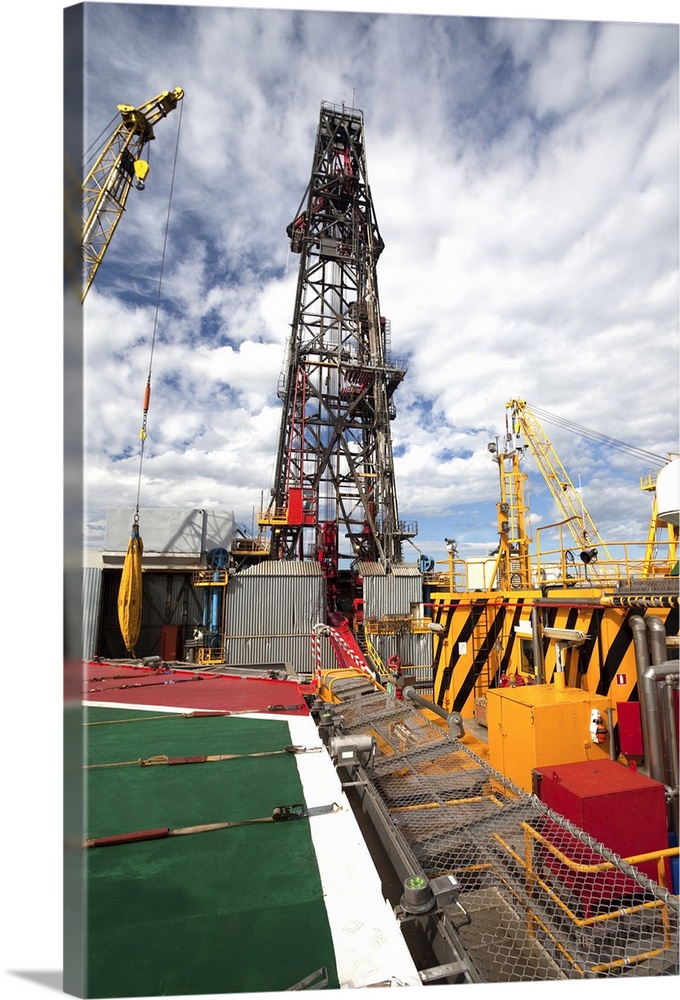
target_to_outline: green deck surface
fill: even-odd
[[[88,998],[275,991],[284,990],[325,965],[331,989],[338,986],[333,947],[308,820],[300,819],[85,850]],[[121,766],[86,770],[87,837],[92,838],[152,828],[179,828],[201,824],[268,817],[276,806],[304,802],[295,756],[287,755],[185,765]],[[279,750],[292,742],[286,720],[257,720],[233,717],[186,718],[108,708],[87,710],[87,723],[129,719],[136,721],[85,726],[88,765],[133,761],[161,754],[172,756],[243,753]]]

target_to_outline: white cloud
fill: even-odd
[[[503,432],[506,402],[514,396],[648,450],[677,448],[678,144],[677,30],[657,25],[309,12],[179,8],[171,27],[161,9],[96,4],[90,12],[89,113],[99,123],[126,94],[142,98],[179,84],[185,93],[156,345],[143,503],[230,505],[246,521],[272,483],[280,415],[277,387],[293,313],[299,258],[290,254],[286,234],[309,180],[320,101],[356,103],[365,113],[369,178],[385,249],[377,266],[382,313],[391,320],[393,354],[408,361],[408,374],[395,395],[398,415],[392,426],[400,510],[409,518],[469,520],[469,545],[474,544],[474,517],[494,541],[497,471],[486,452],[487,439]],[[119,227],[86,307],[88,356],[95,374],[89,379],[87,475],[93,481],[91,521],[97,521],[101,503],[118,506],[134,487],[135,450],[180,114],[158,124],[150,179]],[[567,469],[573,460],[599,491],[593,501],[616,531],[638,510],[636,460],[612,458],[556,427],[553,440]],[[154,39],[143,65],[130,65],[124,41],[139,31],[141,17]],[[546,518],[547,493],[540,482],[531,488],[537,518]],[[116,40],[104,49],[96,45],[100,32]],[[646,512],[633,519],[642,532]]]

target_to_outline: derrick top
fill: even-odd
[[[363,125],[363,112],[359,109],[353,108],[349,108],[343,103],[339,105],[332,102],[321,101],[321,112],[337,114],[349,119],[357,121]]]

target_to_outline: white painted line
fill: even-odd
[[[365,988],[380,984],[400,986],[423,986],[389,902],[383,896],[380,879],[331,759],[324,747],[323,753],[295,755],[307,808],[335,803],[343,807],[341,811],[310,817],[310,827],[322,884],[326,908],[333,938],[340,988]],[[293,745],[323,746],[314,722],[310,717],[290,717],[288,721]]]

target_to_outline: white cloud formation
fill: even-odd
[[[408,362],[408,374],[395,395],[398,416],[392,425],[400,514],[422,522],[420,540],[443,552],[443,535],[456,533],[471,552],[496,540],[497,469],[486,452],[489,438],[503,433],[506,401],[516,396],[564,418],[662,455],[678,446],[678,32],[672,25],[503,18],[94,4],[88,10],[86,135],[94,135],[119,102],[140,103],[163,88],[184,87],[184,104],[157,127],[147,191],[134,193],[86,304],[86,445],[89,539],[95,544],[104,507],[134,503],[141,403],[154,328],[153,387],[141,491],[142,506],[225,505],[246,523],[272,483],[280,417],[277,388],[293,314],[298,258],[289,254],[285,230],[305,194],[321,100],[354,103],[364,111],[369,179],[385,250],[377,266],[382,313],[390,319],[393,355]],[[639,462],[554,426],[549,435],[572,478],[581,476],[594,510],[612,531],[645,534],[649,498],[638,490]],[[547,490],[527,457],[534,521],[546,523],[553,515]],[[129,40],[150,39],[144,61],[130,59]],[[167,225],[167,245],[158,318],[154,312]]]

